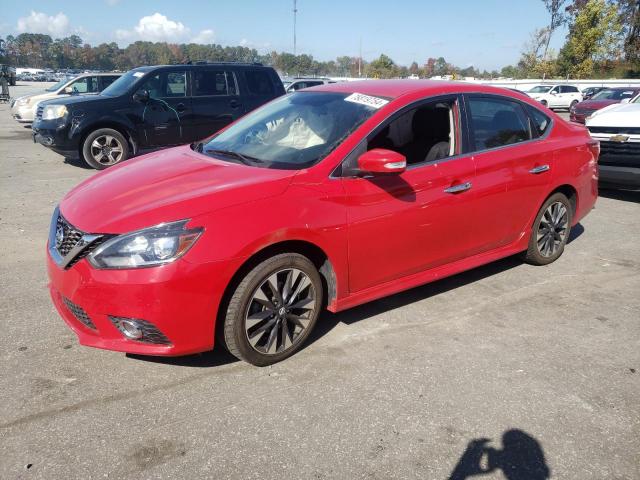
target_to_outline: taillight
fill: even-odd
[[[587,143],[588,147],[592,153],[597,163],[600,153],[600,143],[598,140],[594,139],[590,139]]]

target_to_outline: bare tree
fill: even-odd
[[[547,54],[551,38],[556,29],[564,23],[565,19],[565,12],[563,8],[567,2],[567,0],[543,0],[545,7],[550,15],[550,21],[547,29],[547,34],[546,43],[544,47],[543,59],[547,59]]]

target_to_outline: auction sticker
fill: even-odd
[[[390,102],[384,99],[380,98],[359,93],[354,93],[345,98],[345,101],[347,101],[364,105],[377,109],[378,109]]]

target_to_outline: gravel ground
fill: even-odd
[[[640,479],[640,193],[603,192],[595,210],[575,229],[562,259],[547,267],[532,267],[512,258],[338,314],[324,314],[309,346],[289,360],[269,368],[257,368],[238,362],[222,351],[175,359],[144,358],[81,347],[53,309],[46,289],[45,244],[51,212],[66,190],[96,172],[66,161],[31,141],[30,130],[11,120],[7,105],[0,105],[0,239],[3,255],[0,264],[0,329],[0,478],[138,478],[465,479],[486,471],[485,479]],[[12,88],[14,96],[43,85]]]

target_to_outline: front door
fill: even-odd
[[[147,90],[149,97],[148,101],[139,105],[138,117],[140,136],[147,147],[174,145],[189,142],[187,132],[190,127],[191,105],[190,99],[187,95],[187,80],[186,72],[182,70],[162,71],[150,76],[142,85],[138,91]]]
[[[460,154],[459,118],[457,100],[453,98],[422,105],[398,116],[376,130],[347,160],[352,166],[362,152],[375,148],[384,148],[397,151],[407,157],[408,169],[401,174],[372,176],[350,175],[347,169],[342,179],[347,198],[348,214],[349,261],[350,265],[349,283],[350,291],[354,292],[461,259],[466,256],[470,235],[469,225],[473,217],[471,195],[475,172],[474,162],[470,157]]]

